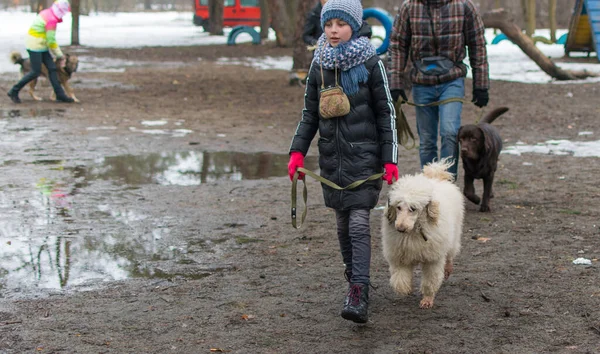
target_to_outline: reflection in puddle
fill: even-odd
[[[20,109],[4,110],[0,110],[0,118],[23,118],[46,117],[63,117],[66,111],[65,109],[39,109],[29,108],[27,109]]]
[[[0,198],[0,298],[8,296],[32,296],[45,289],[62,289],[68,286],[97,287],[103,282],[139,277],[152,278],[170,278],[177,276],[195,278],[201,274],[208,275],[218,270],[215,266],[209,267],[198,264],[186,255],[198,251],[196,245],[172,245],[171,226],[176,222],[167,216],[151,219],[142,212],[128,207],[127,199],[121,199],[126,192],[121,192],[108,196],[104,204],[97,205],[93,200],[97,198],[90,194],[83,196],[80,190],[87,185],[79,181],[81,175],[75,170],[61,181],[43,178],[28,192],[13,186],[4,186]],[[216,266],[224,249],[231,246],[235,241],[231,240],[228,245],[219,245],[208,240],[203,243],[205,252],[202,257],[203,261]],[[181,260],[191,265],[184,269],[169,269],[169,261]],[[62,169],[65,174],[72,171]]]
[[[142,156],[130,155],[103,158],[98,161],[97,165],[87,169],[86,176],[88,180],[98,179],[117,180],[130,185],[152,184],[189,186],[225,180],[233,181],[263,179],[271,177],[281,177],[287,175],[287,164],[290,157],[286,154],[256,153],[252,154],[225,152],[192,152],[151,154]],[[305,162],[305,167],[311,170],[315,169],[318,161],[313,157],[308,157]]]
[[[0,201],[0,297],[32,296],[45,289],[62,289],[74,285],[81,289],[100,286],[101,282],[140,277],[147,278],[179,278],[196,279],[231,268],[229,264],[223,264],[223,254],[229,249],[245,242],[240,235],[227,231],[245,226],[237,223],[223,224],[223,231],[216,231],[226,238],[212,239],[196,237],[185,243],[174,233],[178,222],[173,216],[152,217],[141,208],[130,203],[140,196],[122,183],[133,184],[196,185],[208,182],[256,179],[287,175],[288,156],[263,153],[249,154],[225,152],[181,152],[183,153],[118,156],[103,158],[91,166],[68,166],[68,161],[49,159],[35,161],[29,165],[47,171],[53,178],[40,178],[34,186],[17,186],[12,184],[1,186]],[[315,170],[316,157],[306,159],[306,167]],[[14,165],[19,162],[12,160],[7,164]],[[197,257],[201,257],[201,264],[196,261]]]

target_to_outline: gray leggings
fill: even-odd
[[[352,275],[350,281],[352,283],[363,283],[368,284],[370,281],[371,240],[370,229],[370,210],[366,209],[357,209],[355,210],[335,210],[336,214],[337,230],[341,253],[347,271],[351,271]]]

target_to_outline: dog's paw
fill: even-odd
[[[433,307],[434,302],[434,298],[429,296],[424,296],[420,302],[419,307],[422,309],[429,309]]]
[[[412,290],[412,285],[410,280],[406,279],[400,275],[396,274],[393,274],[390,279],[390,284],[394,291],[398,294],[403,296],[406,295],[410,294]]]
[[[451,263],[446,263],[444,269],[444,279],[446,280],[449,278],[453,271],[453,264]]]
[[[479,209],[479,212],[490,212],[491,210],[488,204],[482,204]]]

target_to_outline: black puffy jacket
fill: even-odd
[[[390,95],[384,64],[376,54],[364,63],[369,73],[368,82],[360,84],[358,93],[349,97],[351,108],[350,113],[343,117],[328,119],[320,118],[318,109],[321,83],[320,67],[314,60],[309,73],[305,93],[305,105],[302,118],[298,125],[289,152],[297,151],[306,156],[311,143],[318,130],[320,136],[318,140],[320,175],[342,187],[383,171],[383,163],[397,163],[398,149],[393,101]],[[371,209],[376,206],[383,181],[379,179],[364,184],[355,189],[339,191],[322,184],[325,206],[340,210],[359,209]],[[334,70],[323,70],[326,87],[335,85]]]

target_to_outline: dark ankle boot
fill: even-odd
[[[66,96],[57,96],[56,101],[59,102],[67,103],[71,103],[75,102],[74,99],[65,95]]]
[[[21,103],[21,101],[18,96],[18,91],[16,91],[13,89],[12,89],[8,91],[7,95],[9,96],[13,103]]]
[[[341,315],[344,319],[350,320],[356,323],[366,323],[368,320],[368,284],[360,283],[350,283],[347,295],[344,302],[344,306]]]

